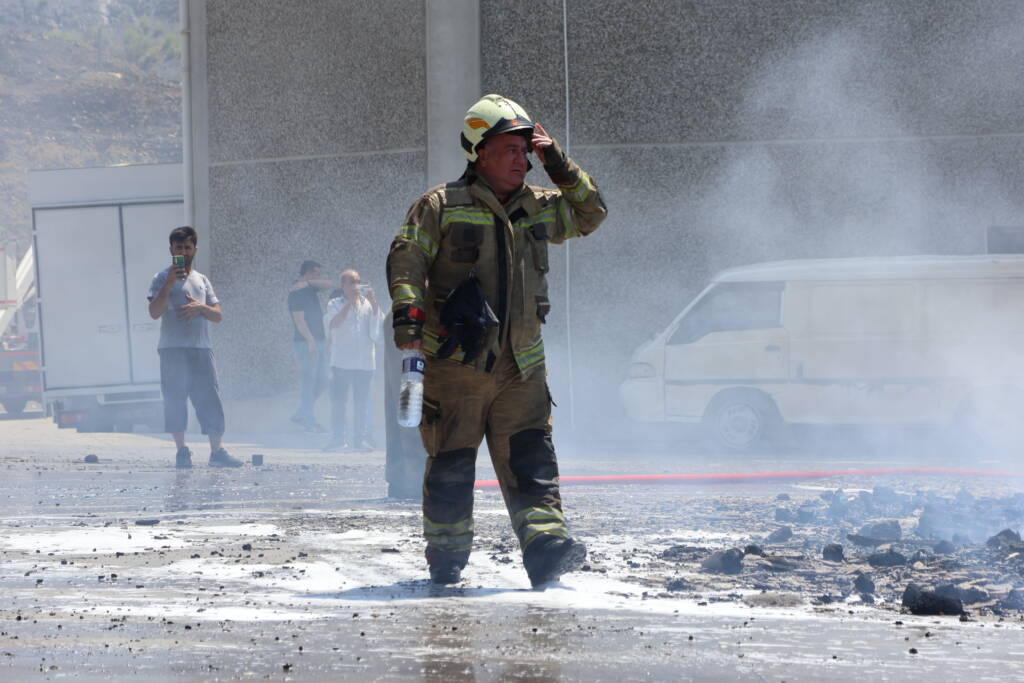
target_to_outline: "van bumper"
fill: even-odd
[[[628,417],[634,421],[645,422],[660,422],[665,420],[664,397],[664,388],[660,377],[652,378],[633,378],[625,380],[619,387],[620,399]]]

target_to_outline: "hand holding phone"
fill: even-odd
[[[172,255],[172,264],[175,271],[175,274],[179,280],[183,280],[187,278],[186,265],[186,259],[184,255]]]

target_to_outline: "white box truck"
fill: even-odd
[[[754,264],[721,272],[665,329],[633,354],[629,377],[619,389],[627,413],[635,420],[701,423],[721,446],[739,451],[766,445],[789,424],[924,425],[954,427],[958,433],[983,437],[992,445],[1007,446],[1021,438],[1020,408],[1024,403],[1024,257],[995,255],[809,260]]]
[[[30,172],[30,195],[32,204],[44,402],[58,425],[86,431],[128,430],[140,423],[160,428],[162,417],[158,354],[159,322],[149,318],[146,295],[153,275],[169,264],[168,233],[184,223],[182,166],[178,164],[164,164]]]

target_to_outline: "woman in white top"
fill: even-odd
[[[324,450],[343,450],[349,448],[348,433],[352,439],[351,444],[357,448],[369,450],[366,422],[370,383],[375,366],[375,344],[381,339],[383,315],[372,289],[361,282],[360,275],[354,270],[344,270],[339,278],[342,296],[329,300],[324,318],[324,327],[327,334],[331,373],[331,392],[333,437]],[[353,400],[351,433],[346,431],[346,407],[350,386]]]

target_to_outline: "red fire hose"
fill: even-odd
[[[1024,478],[1024,473],[1019,472],[944,468],[873,468],[864,469],[735,473],[673,474],[645,474],[566,476],[560,478],[561,484],[675,483],[690,484],[718,484],[775,481],[792,481],[833,477],[914,474],[964,476],[997,476],[1011,478]],[[477,489],[491,489],[499,487],[498,480],[482,480],[475,483]]]

